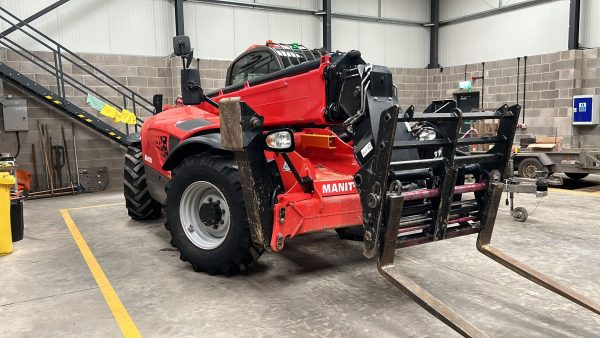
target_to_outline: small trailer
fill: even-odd
[[[582,179],[586,177],[590,174],[600,174],[600,149],[587,149],[574,148],[553,152],[542,152],[532,151],[525,149],[513,156],[514,168],[517,169],[519,177],[530,178],[535,178],[539,177],[539,172],[559,173],[563,173],[568,177],[572,179]]]

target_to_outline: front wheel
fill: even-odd
[[[252,242],[238,171],[230,157],[208,154],[198,154],[187,158],[172,172],[173,178],[169,184],[167,199],[167,218],[168,228],[172,236],[172,242],[180,251],[182,260],[191,263],[195,271],[205,271],[211,274],[220,274],[231,275],[244,270],[259,258],[264,249]]]

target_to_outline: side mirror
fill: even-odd
[[[154,108],[154,114],[158,114],[158,113],[162,112],[163,104],[163,95],[161,94],[155,94],[152,99],[152,103]]]
[[[265,146],[266,150],[276,152],[293,152],[295,149],[295,145],[293,131],[290,129],[281,129],[277,130],[274,130],[267,133],[265,139]]]
[[[191,45],[189,37],[184,35],[180,35],[173,37],[173,46],[174,54],[177,56],[185,56],[191,53],[192,49],[191,50]]]
[[[189,68],[187,69],[181,69],[181,85],[182,97],[184,104],[189,105],[195,105],[199,104],[205,100],[205,96],[202,89],[200,81],[200,74],[198,69]]]

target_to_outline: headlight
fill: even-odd
[[[432,140],[436,139],[437,135],[436,131],[432,129],[426,128],[422,129],[417,133],[417,139],[423,141],[428,140]]]
[[[266,146],[268,150],[280,152],[290,152],[294,150],[294,141],[293,132],[288,129],[280,130],[272,131],[268,133],[265,139]]]

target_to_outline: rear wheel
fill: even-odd
[[[150,220],[160,217],[162,207],[161,203],[152,198],[148,190],[145,173],[144,165],[142,159],[142,152],[140,148],[129,146],[125,155],[124,174],[124,196],[126,200],[126,206],[129,216],[135,220]]]
[[[520,177],[529,178],[538,178],[539,176],[538,171],[542,171],[544,167],[542,163],[538,159],[534,158],[524,158],[519,164],[518,169],[518,173]]]
[[[167,196],[167,218],[168,228],[172,236],[172,242],[181,252],[180,258],[192,264],[195,271],[205,271],[211,274],[220,274],[231,275],[244,270],[257,260],[265,249],[252,243],[238,172],[231,157],[209,154],[198,154],[187,158],[172,172],[173,178],[169,184]]]
[[[590,174],[586,173],[565,173],[566,176],[572,179],[576,179],[577,180],[582,179],[588,176]]]

